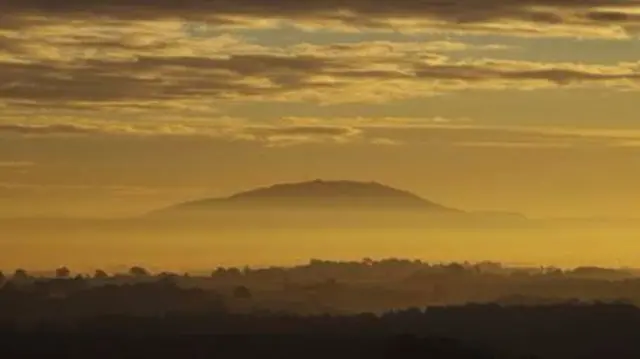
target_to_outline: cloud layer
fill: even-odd
[[[522,90],[581,87],[635,90],[640,88],[640,62],[633,62],[604,65],[563,62],[549,63],[488,57],[461,58],[450,54],[473,49],[496,55],[509,48],[499,45],[473,45],[452,41],[367,41],[356,43],[336,43],[324,45],[305,43],[288,46],[265,46],[252,43],[241,37],[229,34],[202,38],[187,37],[175,23],[163,24],[128,24],[110,32],[99,26],[73,28],[65,25],[46,26],[0,37],[5,54],[0,53],[0,106],[8,107],[5,116],[24,107],[77,109],[97,104],[103,109],[132,112],[163,107],[210,114],[215,101],[267,101],[331,103],[378,103],[471,89],[486,90]]]
[[[294,44],[268,45],[232,29],[254,29],[292,25],[310,30],[374,32],[380,30],[442,32],[449,33],[498,32],[502,35],[585,36],[622,38],[632,36],[640,23],[640,1],[570,0],[463,0],[433,1],[403,0],[392,3],[383,0],[311,1],[304,2],[243,0],[225,1],[185,0],[108,0],[66,1],[27,0],[0,3],[0,134],[33,136],[64,135],[206,136],[225,139],[257,141],[273,147],[305,143],[366,143],[392,145],[415,142],[393,122],[378,127],[359,123],[283,123],[226,117],[223,108],[230,104],[249,106],[256,103],[312,104],[318,106],[353,104],[364,106],[474,91],[522,91],[596,89],[612,92],[640,90],[640,61],[602,64],[591,62],[544,62],[522,56],[504,56],[518,50],[511,45],[450,39],[428,40],[406,37],[404,41],[364,40],[357,42],[299,42]],[[501,136],[487,136],[494,128],[456,128],[438,129],[428,120],[429,130],[414,125],[423,139],[438,135],[446,139],[474,131],[474,135],[451,142],[466,146],[538,146],[542,141],[527,129],[525,138],[505,141]],[[564,146],[566,140],[574,144],[579,136],[545,133],[546,146]],[[633,145],[636,137],[623,139]],[[509,139],[514,139],[514,131],[509,130]]]
[[[47,0],[24,0],[17,2],[4,2],[0,7],[5,16],[2,24],[6,27],[16,27],[25,26],[25,19],[36,17],[71,19],[85,19],[89,17],[125,20],[152,20],[177,18],[204,21],[221,26],[257,26],[285,21],[289,21],[310,27],[330,25],[355,28],[396,29],[415,31],[425,27],[433,29],[455,29],[471,31],[490,31],[509,30],[514,32],[536,34],[590,34],[594,36],[625,36],[635,31],[638,24],[638,0],[617,1],[613,0],[498,0],[477,1],[473,0],[400,0],[393,2],[381,0],[309,0],[304,2],[289,0],[266,1],[254,0],[162,0],[158,1],[142,0],[66,0],[53,3]]]
[[[143,137],[174,136],[212,139],[222,141],[233,141],[256,142],[268,147],[284,147],[297,145],[320,144],[367,145],[386,146],[390,145],[492,148],[583,148],[612,147],[619,148],[638,147],[640,143],[640,131],[601,129],[583,129],[555,127],[487,126],[465,119],[451,119],[435,118],[429,119],[407,118],[366,118],[359,117],[326,119],[310,118],[284,118],[277,122],[257,124],[240,120],[226,124],[213,122],[197,125],[184,122],[157,124],[151,121],[145,124],[134,125],[116,121],[94,121],[79,125],[51,124],[0,124],[0,135],[16,135],[32,137],[55,136],[112,136]],[[0,167],[11,167],[26,166],[26,162],[0,162]]]

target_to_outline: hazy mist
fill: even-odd
[[[509,220],[461,219],[437,217],[421,214],[404,214],[401,219],[382,213],[337,216],[330,214],[289,212],[271,213],[244,211],[240,213],[219,213],[208,218],[142,218],[110,220],[70,219],[5,219],[0,221],[2,228],[0,262],[5,270],[18,267],[34,269],[50,269],[62,265],[88,271],[97,268],[125,268],[135,263],[153,268],[190,271],[205,270],[221,265],[236,266],[286,265],[306,262],[311,258],[343,260],[358,260],[365,257],[380,258],[413,258],[441,262],[493,260],[516,265],[552,265],[566,267],[583,265],[622,266],[640,266],[636,254],[640,249],[637,238],[640,233],[640,226],[632,221],[542,220],[513,219]]]

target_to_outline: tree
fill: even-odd
[[[160,279],[176,279],[180,276],[176,273],[168,272],[165,271],[160,273],[156,276]]]
[[[222,267],[219,267],[211,273],[211,277],[215,278],[218,277],[224,277],[227,272],[226,268]]]
[[[146,269],[142,267],[138,266],[134,266],[129,269],[129,273],[131,276],[138,277],[146,277],[150,276],[150,272]]]
[[[26,270],[19,268],[20,269],[16,269],[13,275],[13,280],[21,281],[25,281],[29,280],[29,276]]]
[[[250,290],[245,286],[239,286],[235,288],[233,292],[233,296],[237,299],[250,299],[252,298],[252,294]]]
[[[219,267],[214,271],[212,272],[211,276],[214,278],[227,279],[231,279],[238,278],[242,276],[242,272],[237,268],[233,267],[229,268]]]
[[[64,267],[57,268],[55,272],[56,279],[57,278],[62,279],[66,279],[70,277],[71,273],[71,272],[66,266],[62,266]]]
[[[1,270],[0,273],[0,287],[5,284],[6,280],[6,278],[3,272]]]
[[[180,276],[177,274],[169,272],[163,272],[157,275],[158,280],[157,283],[166,286],[174,287],[177,286]]]
[[[95,279],[105,279],[109,277],[109,275],[103,270],[98,269],[98,270],[95,271],[94,276]]]
[[[242,269],[242,274],[246,276],[250,275],[251,274],[253,270],[248,266],[244,266],[243,271]]]
[[[368,257],[367,257],[362,260],[362,264],[363,264],[367,266],[371,266],[375,264],[375,261],[372,259]]]
[[[453,262],[449,264],[444,267],[447,272],[453,274],[463,274],[466,272],[466,268],[463,264]]]

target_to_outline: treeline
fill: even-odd
[[[124,273],[108,273],[99,269],[91,275],[75,273],[67,267],[61,267],[46,276],[36,276],[23,269],[16,270],[12,275],[0,276],[0,300],[7,295],[25,297],[24,304],[44,298],[67,297],[79,301],[90,301],[84,298],[87,290],[95,288],[100,297],[115,297],[119,295],[132,298],[154,290],[168,290],[170,284],[199,293],[208,300],[221,302],[227,311],[247,313],[258,310],[281,311],[299,314],[341,314],[366,312],[381,313],[388,310],[430,306],[459,305],[467,303],[497,303],[507,305],[534,305],[560,303],[576,299],[586,302],[624,302],[640,305],[640,279],[632,271],[593,267],[583,267],[567,270],[547,267],[529,268],[512,268],[493,262],[432,264],[420,261],[395,259],[376,260],[366,259],[361,261],[343,262],[311,260],[308,264],[292,267],[250,268],[219,268],[205,274],[153,273],[142,266],[134,266]],[[165,284],[158,288],[153,283]]]
[[[506,266],[498,262],[486,261],[473,263],[467,262],[433,263],[417,260],[390,258],[378,260],[365,258],[360,261],[335,261],[312,259],[306,264],[289,267],[282,267],[274,266],[265,268],[237,267],[219,267],[209,273],[212,278],[228,278],[253,277],[265,280],[277,280],[304,281],[334,278],[339,278],[344,281],[373,281],[402,279],[412,275],[447,273],[469,273],[496,274],[512,276],[564,276],[578,278],[603,279],[616,280],[640,277],[640,271],[633,269],[618,269],[593,266],[584,266],[570,269],[566,269],[550,266],[522,267]],[[9,279],[25,280],[30,278],[43,277],[69,278],[73,276],[101,279],[111,277],[142,277],[155,275],[162,276],[190,276],[186,273],[181,274],[168,272],[154,273],[141,266],[133,266],[123,273],[119,272],[110,274],[98,268],[94,273],[75,273],[67,267],[62,266],[45,274],[31,275],[27,270],[20,268],[16,269],[12,274],[6,274],[0,271],[0,282]]]

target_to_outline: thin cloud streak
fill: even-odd
[[[258,124],[247,121],[220,123],[213,121],[190,127],[188,121],[156,124],[151,121],[139,127],[116,121],[94,121],[81,126],[7,123],[0,125],[0,135],[37,136],[99,136],[162,137],[171,136],[205,138],[221,141],[236,141],[257,142],[269,147],[281,147],[310,144],[392,145],[451,146],[486,148],[548,148],[599,147],[634,147],[640,140],[640,131],[625,130],[568,128],[556,127],[490,126],[477,123],[467,119],[447,119],[359,118],[324,119],[310,118],[284,118],[280,121]]]
[[[0,168],[18,169],[22,169],[30,167],[35,166],[35,163],[26,161],[0,161]]]

